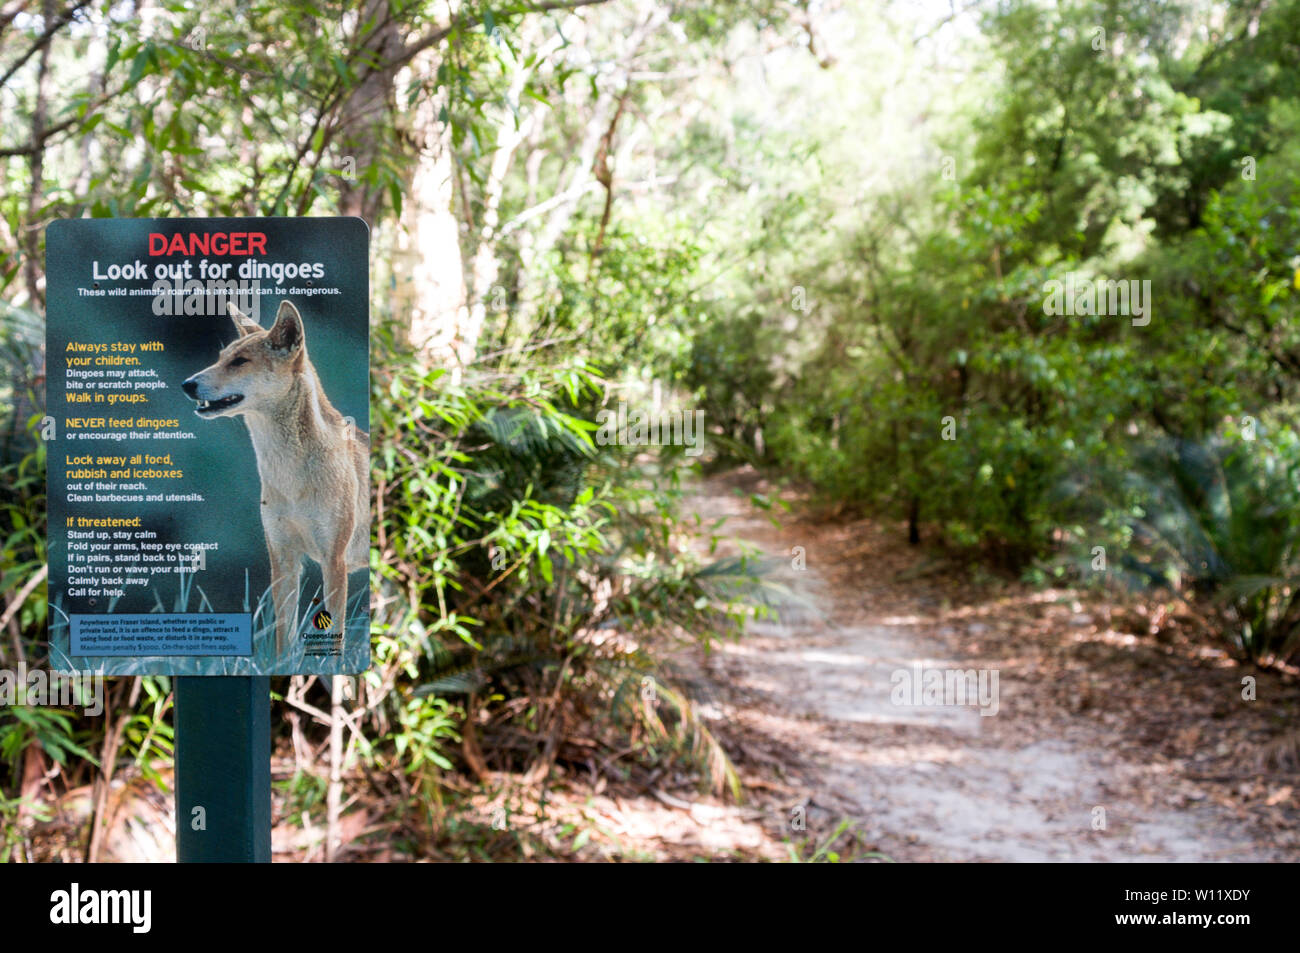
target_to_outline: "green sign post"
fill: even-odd
[[[179,862],[270,862],[271,856],[270,737],[270,680],[266,677],[186,677],[175,678],[175,715],[177,858]]]

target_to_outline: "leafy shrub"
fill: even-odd
[[[743,613],[718,569],[698,566],[688,556],[675,510],[677,489],[645,470],[620,448],[597,449],[590,437],[596,426],[582,415],[594,408],[600,381],[582,366],[537,367],[518,377],[469,377],[455,384],[441,370],[428,368],[390,343],[376,364],[373,434],[377,520],[373,567],[381,595],[375,625],[378,664],[369,681],[380,686],[390,672],[417,697],[454,697],[464,704],[461,722],[437,718],[441,731],[420,738],[427,745],[459,738],[463,763],[476,772],[514,769],[542,777],[559,758],[590,758],[590,743],[650,756],[656,738],[707,774],[716,787],[735,784],[721,753],[653,648],[673,636],[708,644],[720,633],[735,629]],[[399,690],[386,704],[390,725],[410,720],[409,695]],[[410,729],[393,741],[410,757]],[[427,759],[445,768],[446,753]]]
[[[1300,439],[1289,429],[1243,431],[1234,424],[1206,441],[1167,440],[1138,451],[1122,481],[1137,572],[1185,589],[1215,612],[1233,649],[1255,662],[1286,661],[1300,652]]]

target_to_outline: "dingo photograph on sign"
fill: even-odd
[[[308,355],[302,316],[290,301],[281,302],[273,327],[264,329],[232,304],[227,305],[240,337],[222,350],[216,362],[185,381],[182,389],[197,402],[196,414],[203,418],[242,416],[252,439],[261,486],[261,515],[270,561],[277,652],[284,652],[297,625],[301,560],[308,556],[320,566],[326,584],[318,629],[339,633],[346,613],[349,571],[367,567],[369,538],[368,437],[330,404]]]

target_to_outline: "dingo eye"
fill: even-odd
[[[249,363],[248,359],[243,357],[236,357],[229,362],[228,367],[237,367]]]

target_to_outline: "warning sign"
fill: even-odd
[[[359,218],[72,220],[54,222],[47,232],[47,361],[50,645],[52,665],[62,670],[122,674],[239,675],[356,673],[369,667],[369,408],[368,230]]]

